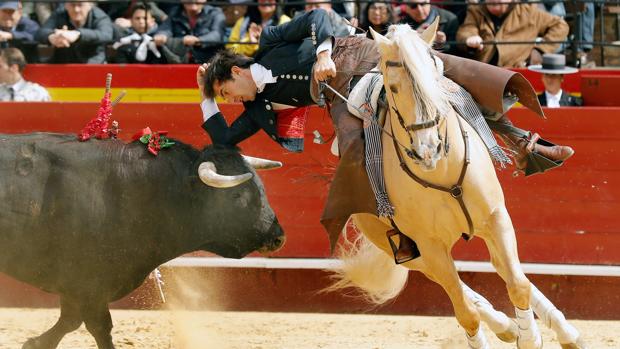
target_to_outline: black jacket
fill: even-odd
[[[563,90],[562,89],[562,94],[559,102],[560,106],[582,106],[583,103],[581,98],[574,96]],[[547,106],[547,102],[546,95],[543,91],[543,93],[538,95],[538,99],[541,106]]]
[[[258,51],[255,57],[255,62],[272,71],[273,76],[278,78],[277,83],[267,84],[262,92],[257,94],[255,100],[244,103],[244,111],[229,127],[221,113],[214,115],[203,124],[203,128],[209,133],[214,144],[235,145],[262,129],[274,140],[290,151],[303,151],[303,142],[290,142],[277,136],[277,122],[276,115],[272,108],[271,102],[301,107],[314,104],[310,95],[310,88],[312,67],[316,59],[316,48],[324,41],[334,36],[332,27],[326,12],[321,9],[317,9],[298,17],[287,23],[277,26],[266,27],[261,34]]]
[[[401,23],[409,24],[414,30],[418,30],[419,27],[425,25],[430,25],[438,15],[440,19],[439,22],[438,30],[445,33],[447,42],[454,41],[456,40],[456,35],[459,25],[458,18],[451,12],[441,8],[431,5],[431,9],[429,14],[425,21],[419,23],[405,13],[401,21]],[[443,47],[437,47],[437,49],[448,54],[453,51],[454,47],[446,43]]]
[[[223,11],[219,8],[213,7],[209,5],[205,5],[196,22],[193,28],[190,27],[189,19],[184,10],[183,6],[178,6],[173,9],[169,16],[159,27],[158,34],[164,34],[169,38],[173,37],[177,38],[181,38],[187,35],[192,35],[198,37],[200,41],[200,46],[194,46],[190,48],[191,62],[202,63],[206,62],[220,49],[224,47],[223,42],[225,33],[226,19]]]
[[[106,44],[111,43],[113,39],[113,27],[110,18],[100,9],[94,6],[89,13],[85,25],[80,28],[75,28],[71,22],[68,14],[66,10],[54,12],[36,34],[36,40],[43,44],[50,44],[48,39],[49,35],[53,33],[55,29],[59,29],[65,26],[70,30],[76,30],[80,32],[80,36],[77,41],[67,48],[55,48],[53,56],[50,63],[83,63],[100,64],[106,62],[105,49]]]

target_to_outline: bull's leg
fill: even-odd
[[[111,317],[107,303],[103,302],[97,302],[92,304],[85,304],[82,308],[82,316],[87,329],[95,339],[98,349],[113,349],[115,348],[112,341],[111,331],[113,326]]]
[[[56,324],[50,329],[38,337],[32,338],[25,342],[21,349],[53,349],[57,347],[59,343],[66,334],[75,330],[80,326],[82,322],[79,308],[76,303],[63,296],[60,299],[61,312],[60,316]]]
[[[530,301],[531,285],[522,270],[518,256],[515,234],[511,221],[505,206],[501,206],[492,215],[488,224],[488,233],[483,235],[491,257],[491,261],[501,278],[505,281],[511,302],[515,307],[515,311],[518,328],[518,333],[517,346],[521,349],[535,349],[542,348],[542,337],[535,321],[533,312],[530,307]]]
[[[462,282],[461,284],[466,295],[474,304],[480,314],[482,321],[484,321],[500,340],[511,343],[517,341],[518,331],[517,324],[502,312],[495,310],[491,303],[481,295],[471,289],[469,286]]]
[[[469,348],[474,349],[488,349],[489,346],[480,325],[480,314],[472,302],[465,294],[449,249],[440,241],[429,239],[421,239],[421,241],[417,241],[425,266],[425,274],[429,274],[432,280],[441,285],[448,295],[453,305],[456,318],[459,323],[466,331]]]
[[[583,343],[577,330],[577,329],[567,322],[562,312],[557,309],[532,283],[531,291],[532,303],[532,308],[536,314],[546,326],[552,329],[556,334],[558,340],[564,349],[581,349],[585,348],[585,343]]]

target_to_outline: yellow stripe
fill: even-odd
[[[168,89],[146,88],[112,88],[112,98],[116,97],[123,89],[127,93],[122,102],[177,102],[200,103],[200,100],[197,89]],[[97,102],[101,100],[104,90],[101,88],[47,88],[53,101],[70,102]]]

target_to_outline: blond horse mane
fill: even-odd
[[[431,55],[431,48],[408,24],[392,25],[386,37],[396,44],[399,50],[399,54],[401,61],[408,72],[408,77],[411,81],[414,91],[414,98],[416,107],[416,115],[424,121],[432,120],[437,115],[446,115],[451,108],[447,91],[439,82],[441,76],[436,68],[436,64]]]

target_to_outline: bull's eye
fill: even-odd
[[[394,93],[398,93],[398,90],[396,85],[390,85],[389,87],[391,92]]]

